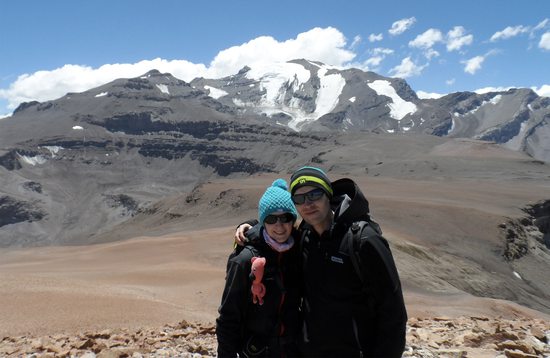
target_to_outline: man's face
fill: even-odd
[[[295,204],[296,208],[300,215],[305,221],[307,223],[313,226],[322,224],[331,219],[330,215],[331,209],[329,200],[326,194],[323,194],[319,199],[313,201],[306,198],[305,202],[302,204]],[[295,191],[293,195],[300,194],[305,194],[315,190],[321,190],[317,188],[312,186],[302,186]]]

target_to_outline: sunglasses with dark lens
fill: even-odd
[[[265,218],[264,223],[269,224],[274,224],[278,221],[281,223],[287,223],[292,222],[294,221],[294,217],[292,214],[288,213],[283,213],[285,214],[277,215],[269,215]]]
[[[324,191],[321,189],[315,189],[306,193],[300,194],[293,194],[291,198],[295,205],[300,205],[305,203],[306,199],[310,202],[316,201],[320,199],[324,194]]]

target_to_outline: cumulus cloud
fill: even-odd
[[[466,35],[466,31],[464,27],[460,26],[456,26],[447,33],[447,51],[458,51],[463,47],[472,44],[473,40],[473,34]]]
[[[431,28],[419,35],[413,40],[409,42],[409,46],[414,48],[427,49],[433,47],[436,43],[443,42],[443,35],[441,31],[437,29]]]
[[[444,94],[442,94],[433,92],[429,92],[421,91],[421,90],[416,92],[417,96],[421,99],[437,99],[442,97],[446,95]]]
[[[448,80],[446,80],[445,83],[450,86],[454,84],[456,81],[456,79],[454,78]]]
[[[516,26],[509,26],[504,29],[505,30],[499,31],[498,31],[491,36],[490,40],[491,42],[495,42],[499,40],[503,40],[511,38],[519,35],[523,33],[527,33],[531,30],[529,29],[531,28],[520,25]]]
[[[429,60],[430,60],[435,57],[439,57],[440,55],[441,54],[437,51],[431,48],[424,51],[424,56]]]
[[[504,92],[514,88],[518,88],[522,86],[511,86],[509,87],[486,87],[478,89],[477,89],[473,92],[480,94],[484,94],[490,92]],[[543,85],[539,87],[531,87],[532,90],[540,96],[543,97],[550,97],[550,85]]]
[[[406,31],[416,22],[416,18],[414,17],[410,17],[412,18],[406,18],[396,21],[392,24],[392,27],[388,30],[389,34],[394,36],[399,35]]]
[[[545,32],[541,37],[539,44],[538,43],[539,48],[546,50],[550,50],[550,32]]]
[[[152,69],[157,69],[162,72],[169,72],[179,78],[187,80],[197,75],[206,73],[206,67],[201,64],[194,64],[184,60],[170,61],[157,58],[153,60],[142,61],[132,64],[107,64],[95,69],[89,66],[73,65],[68,65],[49,71],[38,71],[32,74],[24,74],[20,76],[6,89],[0,90],[0,98],[8,99],[8,109],[15,109],[19,103],[35,100],[42,101],[54,99],[62,96],[69,92],[80,92],[106,83],[118,78],[127,78],[139,76]]]
[[[488,57],[496,54],[500,51],[494,49],[489,51],[486,54],[482,55],[476,56],[467,60],[461,61],[461,63],[465,64],[464,72],[468,73],[473,75],[474,74],[482,68],[483,63],[486,59]]]
[[[532,87],[532,90],[536,92],[539,96],[546,97],[550,97],[550,85],[543,85],[540,87]]]
[[[281,62],[299,58],[305,58],[322,62],[331,65],[339,67],[352,60],[356,56],[353,52],[345,49],[346,39],[340,31],[331,27],[326,28],[316,28],[300,34],[295,39],[279,42],[268,36],[259,37],[239,46],[235,46],[220,52],[211,63],[208,71],[210,77],[215,78],[226,76],[235,73],[245,65],[254,65],[254,63]]]
[[[484,87],[473,91],[478,94],[483,94],[491,92],[504,92],[510,90],[508,89],[516,88],[514,87]]]
[[[428,65],[418,65],[413,62],[410,57],[405,57],[399,65],[393,68],[388,72],[395,77],[406,78],[416,76],[421,74],[422,70]]]
[[[375,48],[371,50],[370,49],[369,53],[371,57],[367,59],[364,63],[356,65],[354,64],[350,64],[354,67],[362,69],[366,71],[378,71],[378,67],[385,58],[390,55],[394,53],[394,50],[386,48]]]
[[[383,34],[381,33],[377,34],[370,34],[368,38],[369,42],[374,42],[383,40]]]
[[[461,61],[461,63],[465,64],[464,72],[468,73],[473,75],[474,74],[482,68],[482,65],[485,60],[485,56],[476,56],[465,61]]]
[[[160,59],[146,60],[131,64],[107,64],[97,68],[79,65],[66,65],[60,68],[21,75],[6,89],[0,89],[0,97],[8,100],[8,109],[14,110],[20,103],[35,100],[42,101],[51,100],[62,96],[69,92],[81,92],[119,78],[127,78],[136,77],[152,69],[170,73],[176,77],[188,82],[197,77],[218,78],[237,73],[245,65],[254,66],[255,63],[285,61],[300,58],[305,58],[340,67],[352,60],[356,56],[353,52],[346,49],[346,39],[340,31],[331,27],[326,28],[316,28],[300,34],[295,38],[280,42],[269,36],[258,37],[246,43],[220,51],[209,65],[197,64],[182,60],[170,60]]]

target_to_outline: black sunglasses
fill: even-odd
[[[282,223],[286,223],[293,222],[295,218],[292,214],[288,213],[283,213],[285,214],[277,215],[269,215],[264,219],[264,223],[269,224],[274,224],[278,221]]]
[[[320,199],[324,194],[324,191],[321,189],[315,189],[306,193],[300,194],[293,194],[291,198],[295,205],[300,205],[305,203],[306,199],[310,202],[316,201]]]

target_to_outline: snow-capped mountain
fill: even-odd
[[[420,99],[404,80],[384,77],[372,72],[366,72],[356,69],[341,70],[321,63],[304,60],[295,60],[284,63],[270,64],[253,68],[245,67],[235,75],[219,79],[198,78],[190,82],[192,86],[205,92],[228,107],[240,113],[254,113],[263,115],[266,121],[285,126],[297,131],[348,131],[367,130],[391,133],[424,133],[442,136],[472,138],[493,141],[513,150],[524,151],[539,160],[550,162],[550,98],[540,97],[529,89],[512,89],[505,92],[496,92],[481,94],[466,92],[453,93],[438,99]]]

